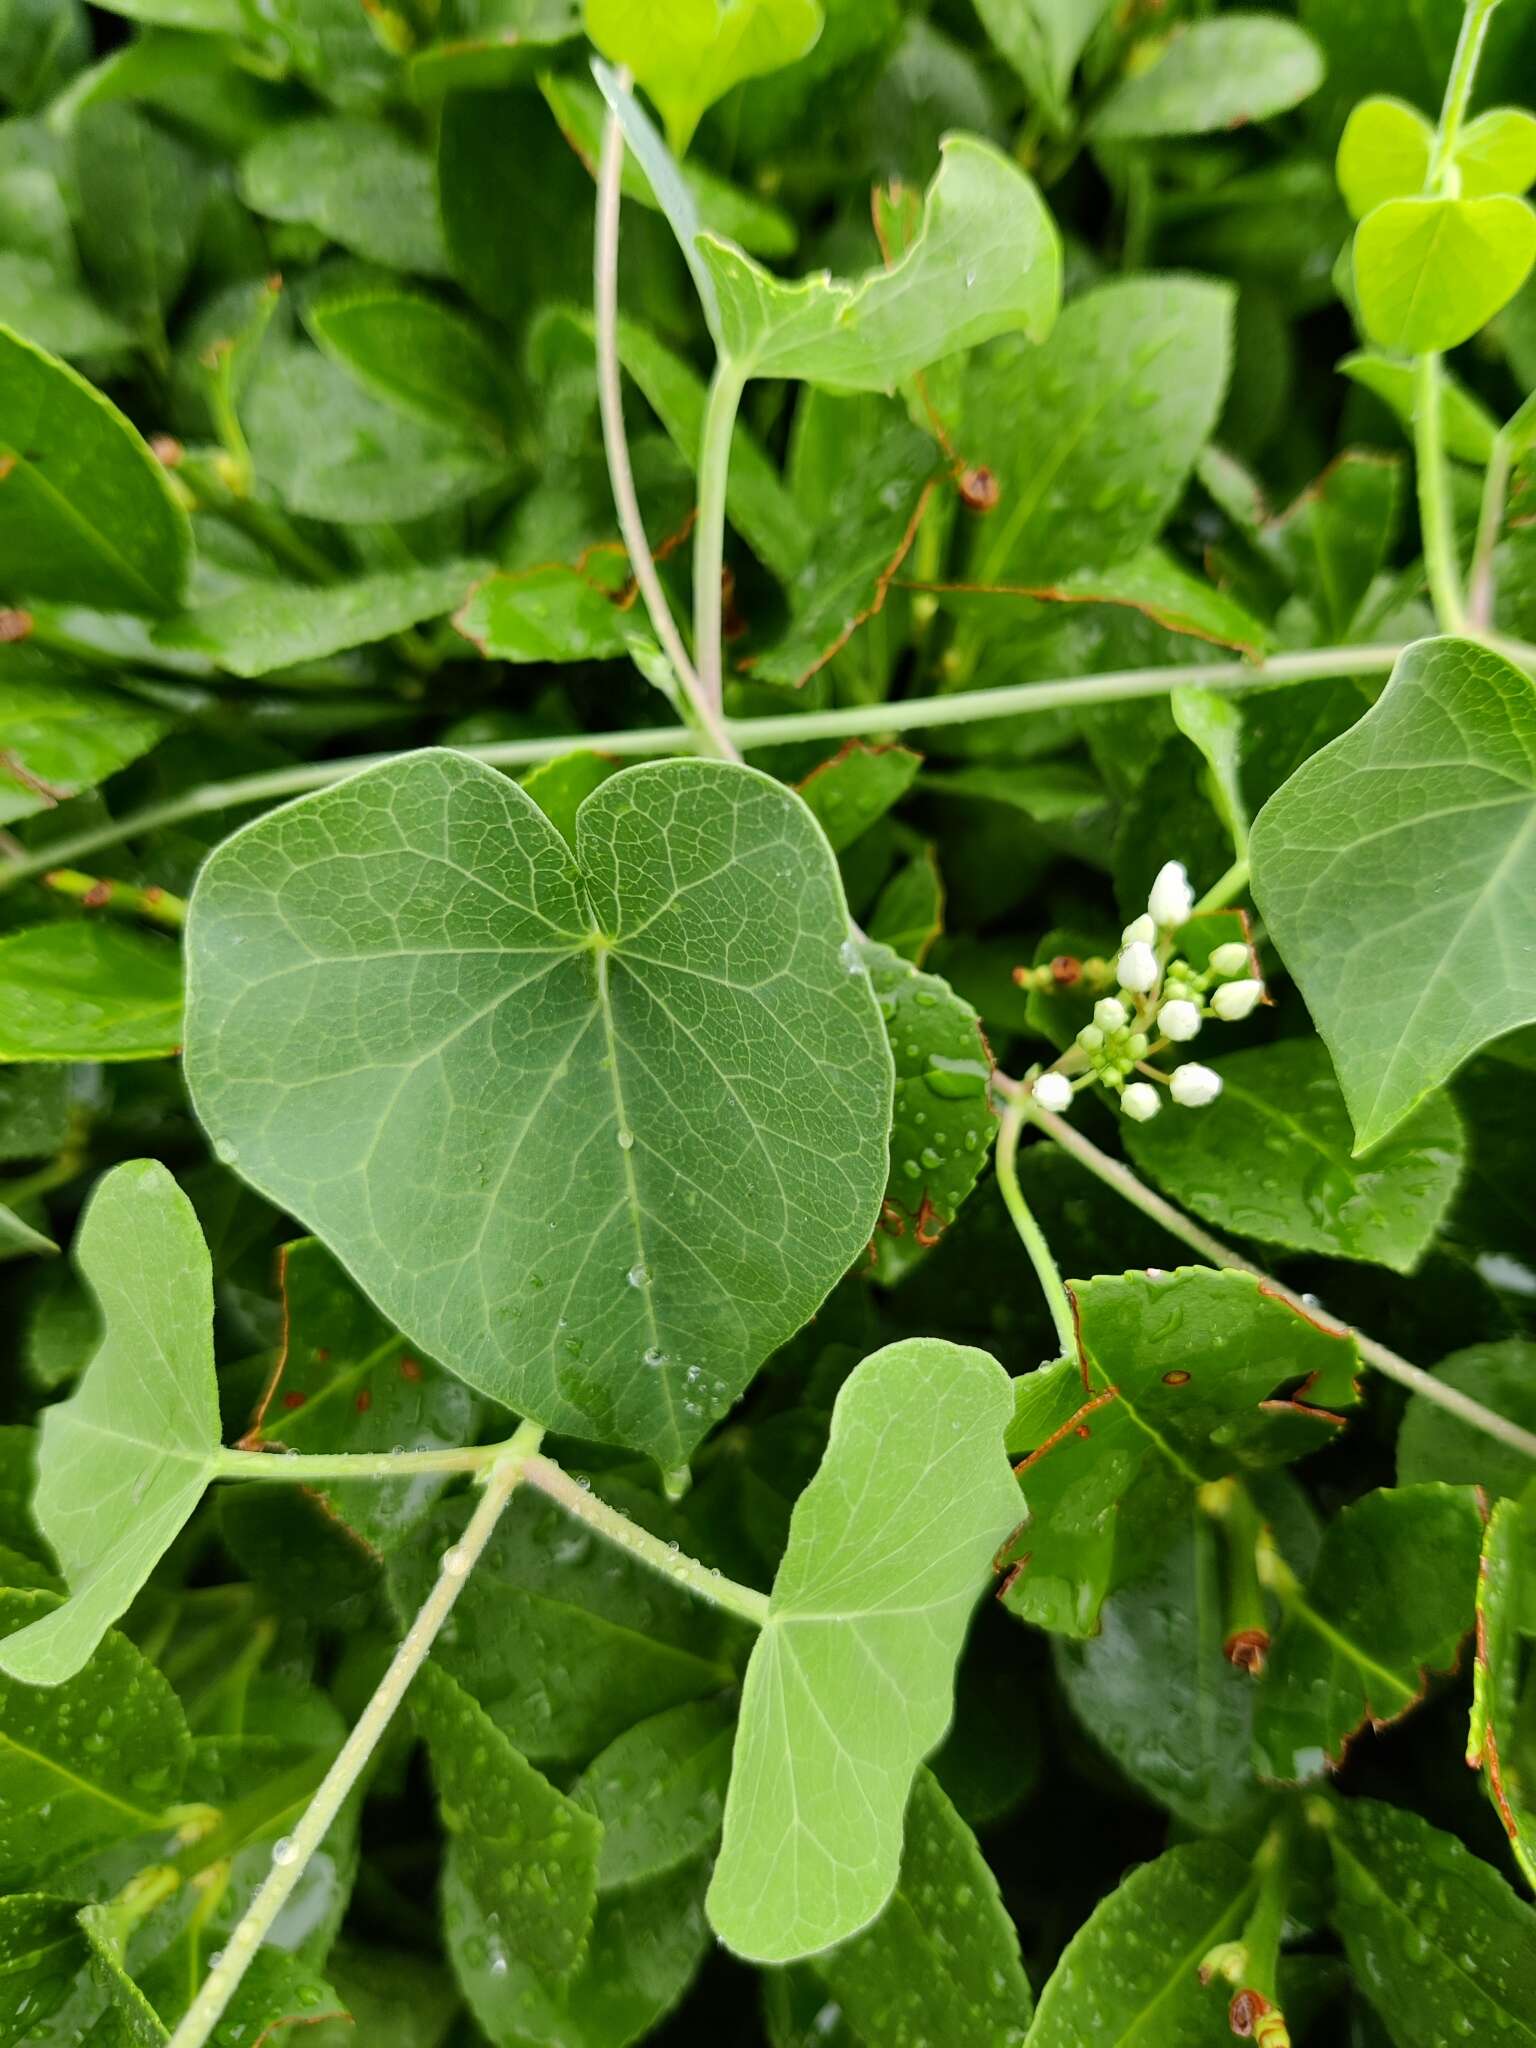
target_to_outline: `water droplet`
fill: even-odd
[[[450,1577],[463,1577],[469,1572],[471,1561],[467,1551],[461,1546],[454,1546],[444,1553],[441,1561],[443,1573]]]
[[[649,1284],[650,1276],[647,1268],[643,1263],[637,1262],[628,1271],[626,1276],[628,1284],[633,1288],[643,1288]]]
[[[621,1127],[617,1134],[617,1141],[621,1149],[627,1152],[632,1149],[635,1141],[633,1131]]]
[[[216,1139],[213,1146],[214,1156],[224,1165],[233,1165],[238,1160],[238,1150],[233,1143],[225,1139]]]
[[[291,1838],[283,1837],[274,1844],[271,1854],[271,1859],[274,1866],[283,1867],[289,1866],[297,1860],[298,1850]]]

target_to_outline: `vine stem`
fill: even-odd
[[[1354,1338],[1360,1357],[1377,1371],[1437,1405],[1483,1433],[1536,1460],[1536,1435],[1479,1403],[1431,1373],[1415,1365],[1280,1282],[1207,1231],[1147,1185],[1123,1162],[1115,1160],[1063,1119],[1039,1107],[1021,1084],[999,1076],[996,1082],[1022,1114],[1083,1167],[1168,1232],[1217,1267],[1245,1272],[1260,1280],[1267,1291],[1284,1300],[1317,1325],[1341,1337]]]
[[[1029,1096],[1026,1088],[1017,1087],[1008,1094],[1001,1112],[996,1143],[995,1168],[998,1185],[1010,1215],[1032,1263],[1051,1312],[1063,1358],[1077,1356],[1078,1342],[1072,1303],[1046,1239],[1023,1194],[1017,1174],[1017,1151]]]
[[[605,124],[598,176],[594,245],[594,328],[600,413],[609,478],[620,529],[636,580],[654,629],[676,677],[684,705],[691,711],[710,750],[725,758],[740,758],[721,722],[718,690],[711,696],[688,654],[657,572],[637,496],[624,424],[621,374],[617,341],[621,182],[625,143],[618,117],[610,111]],[[627,88],[631,76],[626,68],[619,76]],[[718,632],[715,659],[718,672]]]
[[[921,730],[1157,696],[1191,683],[1216,692],[1389,672],[1409,643],[1325,649],[1277,656],[1265,662],[1238,661],[1111,672],[885,702],[720,721],[732,751],[819,739],[837,739]],[[390,753],[309,762],[195,787],[174,798],[48,843],[47,847],[0,864],[0,889],[136,836],[218,811],[298,796],[399,756]],[[505,741],[461,750],[493,767],[527,768],[581,748],[623,758],[654,757],[697,752],[701,735],[689,724]],[[1536,669],[1536,647],[1512,641],[1499,643],[1508,658]]]
[[[1465,632],[1467,620],[1457,552],[1443,433],[1441,358],[1432,352],[1419,357],[1415,375],[1414,432],[1416,479],[1426,570],[1437,621],[1445,633]]]
[[[730,363],[720,362],[710,386],[701,440],[699,467],[699,514],[694,540],[694,641],[699,663],[701,688],[717,711],[723,701],[722,587],[727,487],[733,430],[745,380]]]
[[[448,1617],[542,1439],[542,1428],[525,1422],[489,1470],[481,1497],[461,1539],[445,1554],[438,1579],[396,1651],[389,1668],[292,1833],[274,1848],[271,1870],[171,2038],[170,2048],[204,2048],[271,1927],[360,1777]]]
[[[1489,22],[1498,0],[1467,0],[1447,85],[1426,178],[1426,189],[1435,195],[1444,192],[1449,184],[1455,149],[1473,85]]]

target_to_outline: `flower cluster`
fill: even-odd
[[[1168,1048],[1194,1041],[1208,1019],[1231,1023],[1247,1017],[1264,995],[1250,947],[1240,939],[1217,946],[1200,969],[1178,953],[1177,938],[1194,911],[1194,894],[1182,862],[1170,861],[1160,870],[1150,893],[1147,911],[1125,928],[1113,971],[1120,994],[1102,997],[1072,1046],[1031,1084],[1035,1101],[1046,1111],[1065,1114],[1078,1090],[1097,1084],[1118,1095],[1123,1113],[1135,1121],[1146,1122],[1160,1112],[1164,1088],[1179,1107],[1200,1108],[1214,1101],[1221,1092],[1221,1077],[1210,1068],[1189,1060],[1166,1073],[1149,1063]]]

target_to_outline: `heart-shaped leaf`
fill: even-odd
[[[1008,1377],[987,1353],[918,1337],[885,1347],[858,1366],[839,1392],[823,1464],[796,1503],[766,1622],[748,1662],[722,1844],[707,1904],[711,1923],[727,1946],[755,1960],[782,1962],[823,1949],[866,1926],[890,1898],[900,1866],[903,1815],[917,1767],[941,1739],[951,1713],[954,1663],[991,1558],[1018,1518],[1021,1501],[1002,1444],[1012,1402]]]
[[[1354,242],[1354,274],[1363,322],[1373,340],[1384,347],[1415,355],[1454,348],[1482,328],[1517,292],[1536,260],[1536,213],[1520,198],[1498,195],[1471,199],[1419,197],[1391,199],[1375,208],[1360,224]]]
[[[1491,108],[1464,126],[1455,147],[1455,160],[1461,179],[1461,196],[1470,198],[1494,194],[1523,194],[1536,179],[1536,117],[1521,107]]]
[[[580,806],[575,853],[521,788],[467,758],[436,751],[399,758],[271,814],[223,843],[201,873],[189,920],[188,1083],[222,1158],[326,1241],[392,1323],[472,1384],[543,1423],[643,1449],[675,1467],[773,1350],[807,1318],[869,1239],[883,1189],[893,1073],[877,1007],[853,949],[834,858],[802,801],[769,778],[732,764],[666,762],[622,770]]]
[[[78,1233],[77,1263],[99,1302],[104,1336],[75,1396],[43,1413],[35,1514],[71,1585],[71,1599],[0,1644],[0,1668],[29,1683],[55,1685],[79,1672],[112,1622],[122,1614],[196,1507],[215,1469],[221,1438],[213,1355],[211,1267],[195,1211],[166,1169],[152,1160],[120,1164],[101,1180]]]
[[[682,154],[703,113],[735,84],[791,64],[813,46],[823,26],[821,0],[585,0],[586,27],[593,42],[615,65],[627,65],[663,113],[671,148]]]
[[[1422,194],[1434,141],[1434,128],[1417,108],[1389,96],[1372,96],[1357,103],[1345,124],[1336,159],[1336,178],[1349,210],[1357,221],[1389,199]]]

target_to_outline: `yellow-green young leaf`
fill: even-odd
[[[1416,197],[1390,199],[1367,215],[1355,233],[1353,264],[1362,320],[1372,340],[1384,347],[1413,355],[1452,349],[1482,328],[1515,295],[1536,261],[1536,213],[1522,199],[1501,195],[1470,199]]]
[[[1482,1524],[1474,1492],[1468,1487],[1424,1485],[1376,1490],[1346,1508],[1327,1529],[1305,1589],[1282,1580],[1283,1622],[1262,1680],[1255,1716],[1255,1751],[1261,1775],[1280,1782],[1306,1781],[1342,1764],[1347,1743],[1367,1721],[1378,1728],[1400,1718],[1423,1698],[1431,1672],[1445,1672],[1455,1665],[1462,1639],[1472,1627]]]
[[[74,1902],[39,1894],[22,1894],[0,1900],[0,2048],[27,2048],[28,2041],[46,2042],[45,2022],[63,2005],[74,1980],[86,1963],[87,1953]]]
[[[1447,453],[1458,460],[1482,466],[1490,460],[1499,424],[1479,399],[1446,370],[1439,380],[1441,426]],[[1412,431],[1415,402],[1415,374],[1412,364],[1368,351],[1358,351],[1339,360],[1337,370],[1381,399],[1408,432]]]
[[[0,682],[0,825],[34,814],[87,790],[153,747],[169,728],[170,721],[149,707],[117,693],[74,681],[64,684],[18,677]]]
[[[685,150],[703,113],[735,84],[791,64],[812,47],[823,27],[821,0],[585,0],[585,21],[592,42],[616,65],[627,65],[663,114],[671,147],[680,154]]]
[[[393,1324],[475,1386],[546,1424],[640,1449],[675,1467],[742,1389],[764,1357],[803,1323],[868,1241],[884,1187],[893,1070],[874,998],[851,941],[835,859],[801,799],[767,777],[731,763],[667,762],[621,770],[579,807],[574,852],[522,788],[462,755],[408,754],[271,814],[225,841],[201,871],[189,920],[188,1079],[219,1156],[322,1237]]]
[[[1381,2015],[1397,2048],[1434,2048],[1464,2039],[1527,2048],[1536,2041],[1536,1913],[1490,1865],[1412,1811],[1357,1797],[1329,1808],[1327,1836],[1336,1878],[1331,1917],[1357,1981]]]
[[[1357,1156],[1381,1140],[1478,1047],[1536,1017],[1536,684],[1501,657],[1469,641],[1447,638],[1419,642],[1401,657],[1381,698],[1358,724],[1310,758],[1270,799],[1254,824],[1251,847],[1254,895],[1286,966],[1293,974],[1330,1053],[1353,1121]]]
[[[1536,1888],[1536,1783],[1532,1777],[1530,1683],[1526,1670],[1525,1644],[1533,1615],[1533,1552],[1529,1504],[1505,1498],[1495,1504],[1483,1536],[1476,1597],[1477,1623],[1473,1705],[1469,1725],[1467,1764],[1481,1770],[1486,1793],[1497,1810],[1527,1883]]]
[[[180,1046],[182,1006],[181,961],[174,942],[113,923],[62,922],[19,929],[0,938],[0,1061],[128,1061],[169,1056]]]
[[[1019,1518],[1020,1499],[1002,1443],[1013,1400],[1007,1376],[988,1354],[935,1339],[911,1338],[886,1347],[858,1366],[839,1392],[823,1464],[797,1502],[767,1619],[748,1664],[720,1854],[707,1903],[712,1926],[728,1947],[756,1961],[783,1962],[821,1950],[866,1926],[890,1898],[899,1870],[904,1810],[919,1763],[938,1745],[951,1715],[954,1661],[993,1554]]]
[[[1220,1979],[1203,1985],[1197,1966],[1209,1949],[1240,1934],[1256,1890],[1250,1864],[1223,1843],[1209,1841],[1183,1845],[1134,1870],[1096,1909],[1072,1939],[1042,1991],[1036,2016],[1027,2036],[1027,2048],[1179,2048],[1221,2048],[1233,2038],[1226,2011],[1231,1988]]]
[[[178,1798],[192,1750],[185,1719],[171,1686],[127,1638],[113,1631],[106,1635],[85,1667],[60,1687],[38,1687],[0,1675],[0,1886],[24,1890],[103,1847],[162,1827],[162,1815]],[[0,1637],[11,1636],[61,1608],[58,1597],[46,1591],[0,1591]]]
[[[163,1166],[148,1160],[119,1165],[101,1180],[77,1235],[77,1262],[97,1301],[103,1321],[103,1339],[74,1397],[43,1412],[35,1512],[71,1586],[70,1600],[0,1646],[0,1668],[32,1684],[55,1685],[79,1672],[112,1622],[122,1614],[194,1510],[213,1472],[221,1439],[213,1356],[211,1266],[192,1205]]]
[[[514,1747],[477,1701],[443,1670],[428,1661],[412,1689],[415,1723],[427,1741],[443,1827],[454,1844],[457,1873],[481,1912],[526,1965],[545,1980],[561,1981],[575,1971],[586,1949],[594,1909],[602,1825],[585,1806],[557,1791]]]
[[[1455,162],[1461,178],[1461,197],[1472,198],[1498,194],[1520,195],[1536,180],[1536,117],[1521,107],[1492,108],[1465,125],[1455,147]]]
[[[1401,100],[1382,95],[1360,101],[1350,113],[1340,141],[1335,168],[1339,187],[1353,217],[1358,220],[1389,199],[1419,195],[1424,188],[1435,129],[1417,109]]]
[[[130,422],[84,378],[12,331],[0,325],[0,590],[8,599],[51,598],[133,612],[156,613],[173,609],[181,598],[191,561],[191,526],[161,467]]]
[[[722,354],[737,375],[797,378],[851,390],[887,390],[942,357],[1004,333],[1021,331],[1037,342],[1049,332],[1061,299],[1061,253],[1058,232],[1033,182],[994,146],[974,136],[954,135],[943,141],[940,167],[925,196],[921,229],[901,260],[851,283],[820,272],[790,283],[776,278],[734,246],[708,233],[697,237],[698,254],[713,283],[718,309],[713,325]]]
[[[1233,13],[1184,27],[1168,36],[1163,52],[1115,87],[1091,122],[1096,138],[1119,140],[1208,133],[1276,115],[1308,98],[1322,81],[1324,65],[1317,43],[1298,26],[1269,15]]]

